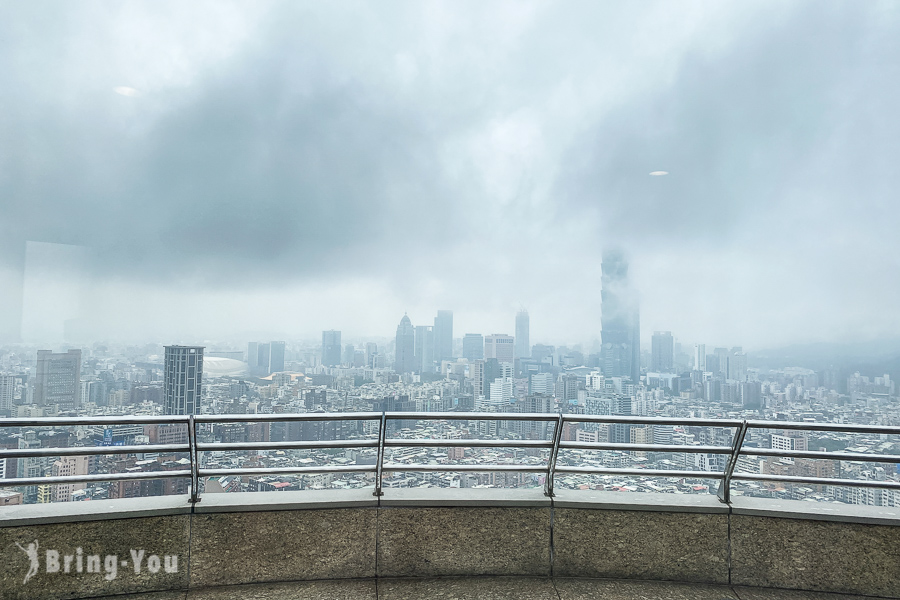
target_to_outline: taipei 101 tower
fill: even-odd
[[[630,377],[632,382],[638,384],[640,376],[640,341],[639,312],[637,299],[628,282],[628,264],[621,250],[606,250],[603,254],[601,268],[602,272],[601,311],[602,369],[604,377]]]

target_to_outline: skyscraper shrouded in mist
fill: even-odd
[[[327,330],[322,332],[322,364],[326,366],[336,366],[341,364],[341,354],[342,350],[341,343],[341,331],[335,330]]]
[[[204,347],[194,346],[165,346],[164,402],[165,414],[174,415],[181,415],[198,414],[202,396],[203,358]]]
[[[398,373],[408,373],[417,371],[415,356],[415,329],[408,316],[405,313],[397,328],[395,344],[395,361],[394,370]]]
[[[651,371],[656,372],[672,372],[674,369],[674,338],[671,332],[667,331],[658,331],[653,333],[651,344]]]
[[[702,372],[707,370],[706,357],[706,348],[705,344],[695,344],[694,349],[694,363],[693,367],[694,369]]]
[[[628,282],[628,264],[621,251],[615,250],[606,250],[602,256],[601,299],[601,339],[602,345],[601,360],[603,375],[607,377],[630,377],[634,383],[638,383],[640,376],[640,339],[639,312],[637,300]]]
[[[529,336],[530,324],[529,313],[525,310],[521,310],[516,314],[515,329],[515,358],[528,358],[531,356],[530,335]]]
[[[434,371],[434,363],[436,351],[435,342],[436,342],[434,330],[432,326],[415,326],[415,357],[416,371],[420,373],[430,373]]]
[[[37,355],[37,361],[34,385],[34,403],[40,406],[55,404],[59,405],[60,410],[72,410],[81,404],[81,349],[76,349],[63,353],[54,353],[48,350],[38,350]]]
[[[438,310],[433,327],[434,342],[433,359],[439,363],[444,360],[451,360],[453,357],[453,312],[449,310]]]
[[[269,357],[269,372],[272,373],[283,372],[285,369],[285,347],[286,345],[284,341],[273,341],[269,343],[270,348]]]

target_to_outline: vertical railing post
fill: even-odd
[[[559,413],[554,431],[552,448],[548,463],[547,479],[545,485],[545,495],[549,497],[554,497],[554,484],[555,470],[562,433],[563,423],[563,414]]]
[[[376,479],[374,496],[379,497],[383,495],[382,486],[384,450],[386,435],[386,414],[383,412],[380,419],[379,436],[376,464]]]
[[[717,495],[720,501],[727,504],[730,503],[730,487],[732,478],[748,428],[748,423],[745,419],[735,434],[732,450],[724,472],[724,477],[720,483]]]
[[[193,414],[189,416],[188,422],[189,428],[188,432],[189,438],[190,459],[191,469],[191,489],[190,502],[194,504],[200,501],[199,494],[199,457],[197,449],[197,441],[195,416]]]

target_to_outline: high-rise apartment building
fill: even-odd
[[[203,355],[204,347],[192,346],[165,346],[165,353],[164,402],[165,414],[174,415],[181,415],[198,414],[202,396],[203,362]]]
[[[651,371],[656,372],[668,373],[674,371],[674,338],[670,331],[658,331],[653,333],[651,344]]]
[[[630,443],[631,439],[631,424],[614,423],[609,427],[609,439],[610,443]],[[617,395],[610,399],[610,414],[620,416],[630,416],[632,408],[632,397]]]
[[[473,391],[473,395],[476,400],[484,394],[485,366],[485,361],[478,359],[470,363],[469,367],[468,376],[471,381]]]
[[[434,340],[433,359],[439,363],[444,360],[451,360],[453,357],[453,312],[449,310],[439,310],[434,320],[433,332]]]
[[[60,410],[72,410],[81,404],[81,349],[70,350],[66,353],[54,353],[48,350],[38,350],[37,355],[37,365],[34,386],[34,403],[40,406],[55,404],[59,405]]]
[[[480,360],[484,359],[484,338],[481,334],[467,333],[463,339],[463,357],[469,361]]]
[[[395,340],[395,359],[394,370],[398,373],[410,373],[416,371],[415,348],[415,329],[406,313],[398,325]]]
[[[10,375],[0,375],[0,411],[11,411],[13,407],[14,396],[16,388],[16,380],[14,376]]]
[[[604,377],[630,377],[634,384],[640,380],[640,335],[638,303],[628,281],[628,263],[620,251],[608,251],[603,254],[601,268],[601,365]]]
[[[336,366],[341,364],[341,331],[335,330],[328,330],[322,332],[322,364],[326,366]]]
[[[88,474],[89,457],[85,456],[65,456],[54,462],[51,471],[52,476],[79,476]],[[71,501],[71,496],[74,491],[84,489],[87,485],[83,483],[63,483],[52,487],[51,491],[54,502],[67,502]]]
[[[694,362],[693,369],[703,372],[707,371],[706,356],[706,349],[705,344],[695,344],[694,349]]]
[[[529,358],[531,354],[530,338],[529,334],[530,324],[529,315],[526,310],[521,310],[516,314],[515,329],[515,357],[520,358]]]
[[[484,356],[486,360],[493,358],[498,360],[499,362],[513,364],[514,362],[514,337],[504,334],[493,334],[485,337],[484,350]]]

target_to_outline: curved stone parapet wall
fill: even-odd
[[[550,501],[534,490],[392,490],[379,500],[362,491],[206,495],[194,508],[182,496],[0,509],[0,597],[21,599],[78,598],[134,592],[262,582],[352,578],[505,575],[593,577],[714,583],[900,597],[900,516],[888,509],[736,499],[731,506],[719,504],[714,497],[565,492]],[[37,540],[38,565],[29,578],[29,545]],[[59,553],[59,572],[47,557],[46,551]],[[69,573],[63,572],[66,555],[72,556]],[[78,547],[83,569],[77,572]]]

